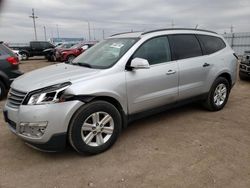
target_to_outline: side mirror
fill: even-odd
[[[141,58],[134,58],[131,62],[131,63],[130,67],[134,69],[149,69],[150,67],[148,60]]]

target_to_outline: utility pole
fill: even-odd
[[[171,26],[173,29],[175,25],[173,20],[172,19]]]
[[[35,36],[35,40],[37,41],[37,37],[36,26],[35,19],[39,18],[36,16],[35,17],[34,8],[32,8],[32,15],[30,16],[29,17],[33,19],[33,23]]]
[[[44,28],[44,32],[45,42],[47,40],[46,29],[45,25],[43,28]]]
[[[56,25],[57,29],[57,37],[59,40],[59,31],[58,24]]]
[[[90,28],[90,22],[88,20],[88,29],[89,41],[91,41]]]
[[[92,25],[93,29],[93,40],[95,41],[96,40],[95,35],[95,30],[94,25]]]
[[[234,28],[232,24],[230,28],[231,33],[233,33],[233,30]]]
[[[102,30],[103,40],[105,38],[105,34],[104,29]]]

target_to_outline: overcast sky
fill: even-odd
[[[121,0],[123,1],[115,0],[6,0],[1,4],[0,15],[0,40],[8,42],[27,42],[34,39],[33,21],[29,16],[33,7],[35,10],[35,14],[39,17],[36,21],[37,31],[39,40],[44,40],[44,32],[43,28],[45,25],[47,32],[47,38],[52,37],[57,37],[57,24],[60,37],[81,37],[88,38],[88,22],[89,20],[91,31],[91,39],[102,39],[102,33],[104,29],[105,38],[114,33],[135,30],[146,30],[158,28],[175,27],[189,27],[193,28],[198,24],[198,28],[214,30],[220,33],[229,32],[232,24],[235,32],[245,32],[250,31],[250,0]]]

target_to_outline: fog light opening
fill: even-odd
[[[19,133],[22,135],[29,137],[42,137],[44,134],[47,127],[48,122],[21,122],[19,125]]]

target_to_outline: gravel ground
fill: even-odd
[[[9,131],[3,120],[2,112],[0,116],[0,188],[23,187],[86,187],[156,187],[227,187],[237,188],[244,187],[250,187],[250,95],[250,82],[238,81],[232,91],[227,106],[221,112],[208,112],[198,105],[193,104],[169,111],[134,122],[123,132],[115,145],[107,152],[94,156],[80,156],[70,148],[60,153],[45,153],[34,150],[26,145]],[[25,72],[51,64],[43,60],[29,60],[19,66]],[[0,105],[1,111],[5,102],[1,101]]]

